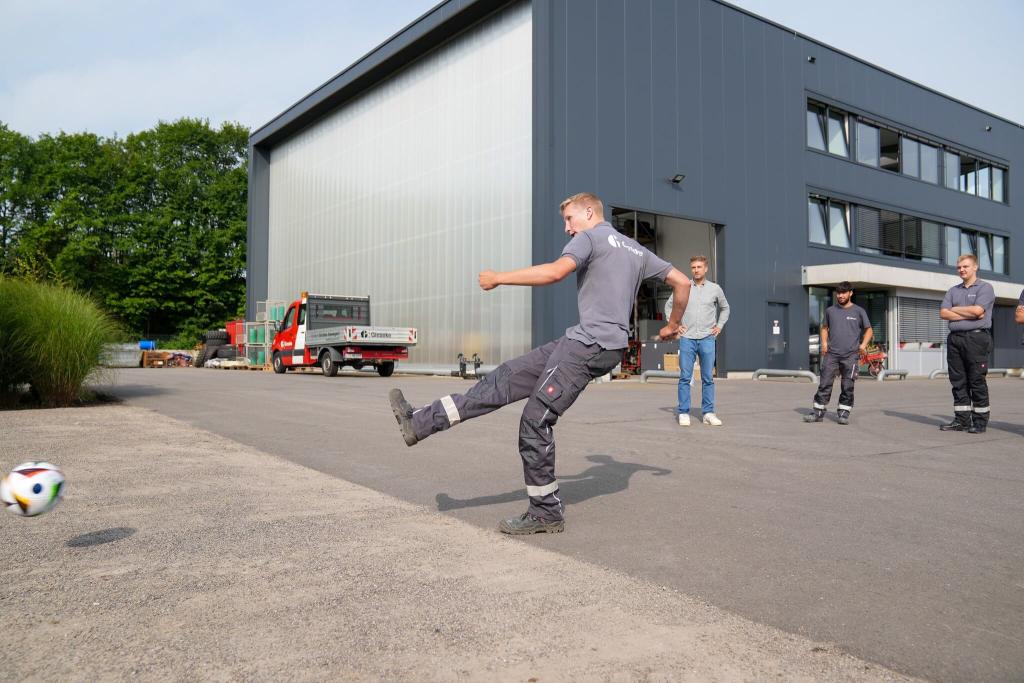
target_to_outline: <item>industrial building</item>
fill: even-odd
[[[958,280],[953,266],[959,253],[974,253],[997,295],[992,366],[1024,367],[1024,348],[1012,315],[1024,281],[1024,221],[1017,173],[1024,160],[1023,126],[959,101],[719,0],[600,1],[584,0],[447,0],[259,129],[250,138],[248,305],[250,317],[261,299],[293,300],[300,290],[371,296],[376,324],[416,326],[421,338],[411,363],[453,364],[458,353],[478,353],[486,364],[500,363],[560,334],[577,319],[574,277],[553,287],[478,290],[475,273],[483,269],[507,270],[555,260],[566,242],[557,209],[562,198],[585,189],[603,198],[613,224],[686,272],[690,255],[705,254],[733,309],[719,343],[718,376],[763,368],[814,368],[818,321],[836,283],[849,279],[889,354],[888,364],[921,375],[944,364],[945,325],[939,318],[939,301]],[[638,296],[632,334],[638,345],[656,331],[668,289],[650,282]],[[944,48],[931,36],[920,35],[921,51]]]

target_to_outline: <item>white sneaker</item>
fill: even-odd
[[[703,424],[707,425],[716,426],[720,426],[724,423],[713,413],[708,413],[703,416]]]
[[[678,425],[682,427],[689,427],[691,423],[689,414],[678,414]]]

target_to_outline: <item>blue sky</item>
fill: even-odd
[[[228,119],[256,129],[435,5],[436,0],[350,0],[289,2],[208,0],[88,0],[0,0],[0,121],[27,135],[88,130],[103,135],[123,135],[183,116],[207,118],[215,125]],[[1015,122],[1024,123],[1024,0],[856,0],[734,0],[733,3],[882,67]]]

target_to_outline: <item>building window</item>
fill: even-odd
[[[806,120],[807,118],[807,145],[812,148],[824,151],[826,150],[825,139],[825,107],[812,102],[808,102]]]
[[[885,129],[880,129],[880,168],[890,171],[898,173],[900,168],[899,159],[899,134],[891,130]]]
[[[860,163],[875,167],[879,167],[879,132],[878,128],[865,123],[861,121],[857,121],[856,126],[856,160]]]
[[[978,174],[978,195],[986,199],[991,198],[991,173],[992,167],[989,165],[983,163],[979,165]]]
[[[919,142],[905,137],[901,137],[901,172],[906,175],[914,177],[919,177],[920,173],[919,164]]]
[[[809,240],[813,243],[846,248],[850,248],[850,234],[847,207],[845,203],[818,197],[810,197],[808,201]]]
[[[1008,183],[1006,179],[1008,169],[995,162],[947,148],[942,143],[919,137],[917,133],[906,131],[853,114],[834,106],[808,99],[806,113],[807,147],[846,158],[854,158],[858,163],[920,179],[926,182],[995,201],[1005,203]]]
[[[1008,273],[1008,245],[1005,237],[967,228],[945,225],[916,216],[857,204],[851,204],[818,195],[810,195],[808,200],[809,212],[809,240],[813,243],[849,249],[852,242],[859,252],[893,257],[925,263],[955,265],[960,254],[972,254],[977,256],[980,270],[1001,274]]]
[[[992,167],[992,199],[998,202],[1005,202],[1004,189],[1004,170],[997,167]]]
[[[951,189],[958,190],[959,166],[959,155],[949,151],[943,151],[945,187]]]
[[[1006,256],[1005,237],[994,235],[992,236],[993,246],[992,252],[993,264],[993,272],[1001,274],[1006,274]]]
[[[960,161],[959,191],[973,195],[977,195],[977,160],[972,157],[961,154]]]
[[[849,154],[849,117],[847,113],[836,108],[809,100],[807,106],[806,122],[807,126],[807,145],[811,148],[848,158]]]
[[[938,162],[938,148],[921,142],[919,146],[920,148],[920,178],[925,181],[930,183],[937,184],[939,171]]]
[[[848,138],[847,115],[844,113],[829,107],[828,118],[828,151],[833,154],[845,157],[849,157],[848,144]]]

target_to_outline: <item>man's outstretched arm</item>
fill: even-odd
[[[690,280],[677,269],[672,268],[664,281],[673,288],[673,306],[667,324],[660,330],[659,335],[662,339],[677,339],[681,332],[681,321],[688,303],[691,285]]]
[[[563,256],[554,262],[529,267],[512,271],[502,272],[487,270],[481,272],[478,277],[480,288],[486,291],[493,289],[500,285],[540,286],[556,283],[564,279],[576,269],[576,260],[567,256]]]

